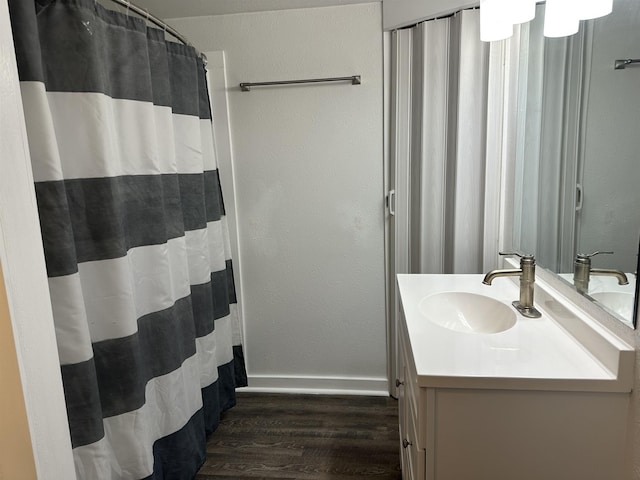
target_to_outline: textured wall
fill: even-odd
[[[382,58],[381,4],[375,3],[347,6],[177,19],[170,22],[203,51],[225,50],[229,101],[244,299],[245,341],[250,383],[253,387],[386,390],[385,302],[384,297]],[[246,82],[340,76],[362,75],[363,85],[338,84],[261,88],[243,94],[236,85]]]
[[[0,313],[3,318],[0,322],[1,349],[18,363],[33,452],[32,458],[10,455],[0,457],[0,479],[28,478],[34,463],[38,478],[56,480],[74,480],[75,476],[49,294],[31,168],[29,159],[23,111],[6,0],[0,1],[0,259],[4,278],[4,285],[11,322],[9,327],[6,311]],[[8,386],[0,385],[0,397],[7,401],[20,387],[19,383]],[[10,373],[13,367],[8,360],[0,359],[0,370],[7,368],[0,377]],[[6,342],[15,340],[15,350],[10,352]],[[16,445],[27,440],[26,432],[22,432],[24,437],[15,439]],[[17,409],[10,412],[18,420],[21,412]],[[13,475],[16,470],[21,470],[22,477]],[[4,424],[0,426],[0,438],[6,432],[1,428]],[[1,402],[0,410],[6,406]],[[9,464],[4,466],[5,458]]]

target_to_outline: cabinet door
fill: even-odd
[[[406,381],[407,377],[406,356],[406,348],[404,340],[403,330],[404,318],[400,315],[400,320],[397,339],[398,343],[397,360],[397,369],[398,375],[395,382],[398,401],[399,439],[399,451],[403,476],[403,480],[410,478],[408,453],[406,448],[408,419],[410,407],[407,403],[407,396]]]
[[[399,448],[401,460],[401,467],[403,475],[403,480],[412,479],[410,464],[409,453],[407,446],[409,441],[408,438],[408,428],[410,421],[410,411],[407,404],[406,390],[404,382],[406,377],[406,370],[403,365],[402,372],[399,379],[397,391],[398,395],[399,425],[399,439],[400,441]]]
[[[424,441],[420,441],[418,432],[422,431],[421,422],[425,421],[426,415],[417,408],[418,403],[417,399],[424,392],[418,387],[410,349],[404,327],[400,328],[399,342],[400,352],[399,362],[402,366],[402,372],[399,379],[398,395],[399,405],[400,444],[403,480],[425,480],[426,472],[426,454],[424,446]]]
[[[406,431],[405,435],[402,439],[402,447],[403,451],[402,455],[403,463],[403,480],[426,480],[426,453],[424,449],[419,448],[417,437],[417,419],[413,416],[411,408],[405,410]]]

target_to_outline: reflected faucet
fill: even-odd
[[[619,270],[613,269],[591,268],[591,258],[596,255],[601,254],[612,254],[615,252],[609,251],[597,251],[590,254],[577,254],[574,264],[574,284],[578,292],[582,294],[588,293],[590,277],[592,275],[613,276],[617,278],[619,285],[628,285],[628,280],[626,274]]]
[[[499,269],[488,272],[485,276],[482,283],[486,285],[491,285],[492,281],[497,277],[508,276],[520,276],[520,291],[519,300],[511,303],[521,315],[530,318],[541,318],[541,314],[534,306],[535,259],[533,255],[521,255],[517,253],[507,253],[499,252],[500,255],[514,255],[520,258],[520,269]]]

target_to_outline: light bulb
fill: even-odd
[[[574,3],[572,0],[547,0],[545,9],[544,32],[544,37],[560,37],[572,35],[578,32],[579,28],[579,19],[573,7]]]
[[[511,23],[516,24],[525,23],[535,18],[536,0],[512,0],[507,2],[505,6],[510,10]]]
[[[502,40],[510,37],[513,33],[513,24],[510,17],[510,13],[509,9],[505,7],[507,0],[481,0],[480,5],[480,32],[481,40],[486,42]]]
[[[573,0],[574,8],[578,19],[583,20],[598,18],[607,15],[612,12],[613,0]]]

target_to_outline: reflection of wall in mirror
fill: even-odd
[[[630,67],[624,70],[614,70],[613,66],[616,59],[636,58],[640,57],[640,11],[637,0],[615,0],[612,14],[594,21],[592,61],[587,107],[583,175],[583,207],[579,218],[580,232],[577,245],[580,252],[589,253],[596,250],[612,250],[616,254],[612,256],[599,256],[594,258],[594,265],[632,272],[636,265],[637,241],[640,225],[640,189],[638,185],[640,178],[640,67]]]

